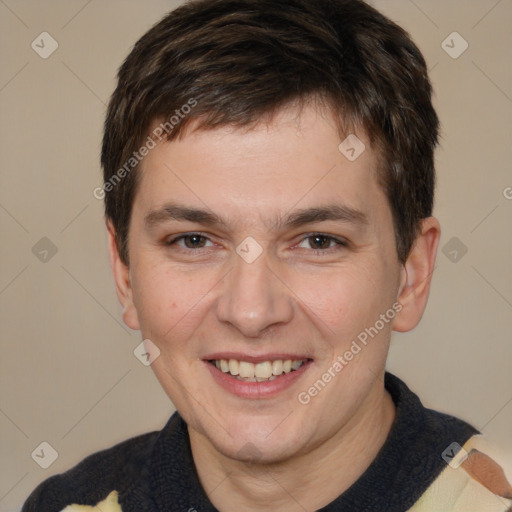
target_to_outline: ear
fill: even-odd
[[[439,222],[433,217],[428,217],[422,221],[420,233],[415,241],[407,260],[402,268],[401,281],[397,301],[402,305],[402,309],[395,318],[393,329],[399,332],[406,332],[412,330],[421,320],[427,304],[432,276],[434,270],[437,251],[441,231]]]
[[[133,292],[131,282],[131,276],[129,267],[121,260],[116,242],[116,232],[110,220],[107,220],[107,226],[110,262],[114,277],[118,299],[123,308],[123,321],[128,327],[134,330],[140,330],[140,326],[136,309],[133,300]]]

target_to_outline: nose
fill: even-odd
[[[232,325],[244,336],[253,338],[261,336],[267,331],[280,324],[286,324],[292,319],[294,310],[291,295],[288,289],[279,278],[277,273],[269,267],[265,252],[256,261],[249,263],[237,256],[235,258],[234,269],[229,273],[225,282],[225,287],[217,302],[217,314],[219,321]]]

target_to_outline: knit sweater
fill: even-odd
[[[396,416],[387,440],[372,463],[356,482],[330,504],[322,508],[320,512],[503,512],[512,511],[512,489],[499,465],[480,450],[480,437],[474,428],[461,420],[423,407],[419,399],[401,380],[388,373],[384,383],[396,406]],[[64,473],[50,477],[35,489],[24,504],[22,512],[49,512],[99,510],[103,512],[216,512],[200,483],[192,457],[187,425],[176,411],[162,430],[141,435],[89,456],[76,466]],[[313,488],[310,492],[322,492]]]

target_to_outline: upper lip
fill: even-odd
[[[214,353],[206,356],[202,359],[209,361],[214,360],[222,360],[220,359],[228,360],[232,359],[240,361],[250,362],[254,364],[267,361],[286,360],[298,361],[312,359],[306,355],[300,354],[273,353],[258,355],[250,355],[237,352],[223,352],[221,353]]]

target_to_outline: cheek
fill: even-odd
[[[162,341],[172,337],[179,340],[187,337],[187,332],[192,331],[197,324],[197,318],[204,309],[208,301],[208,291],[212,289],[214,282],[201,272],[192,273],[169,268],[164,265],[154,266],[139,265],[138,270],[133,276],[134,290],[134,301],[140,321],[143,336],[148,338]]]
[[[328,269],[323,269],[315,274],[309,273],[298,273],[293,276],[290,288],[295,291],[299,303],[303,304],[303,310],[326,336],[342,340],[351,339],[369,325],[373,325],[380,314],[385,312],[393,304],[393,281],[390,277],[390,270],[386,271],[382,262],[377,258],[369,258],[366,264]]]

